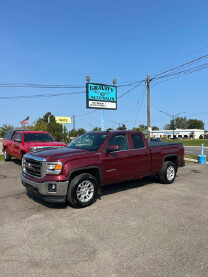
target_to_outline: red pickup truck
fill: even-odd
[[[105,185],[135,179],[154,174],[158,174],[162,183],[168,184],[174,182],[178,167],[184,166],[184,149],[181,143],[147,142],[142,132],[128,131],[114,131],[112,132],[93,132],[87,133],[77,138],[66,147],[62,149],[50,150],[26,154],[23,158],[22,166],[23,170],[21,177],[22,183],[26,188],[28,192],[48,202],[64,202],[68,201],[71,206],[78,207],[85,207],[93,203],[96,199],[97,195],[101,195],[101,187]]]
[[[4,160],[7,161],[11,160],[11,156],[21,160],[24,155],[29,152],[34,151],[46,149],[61,148],[67,145],[56,141],[48,132],[38,131],[15,130],[9,130],[6,134],[3,140],[2,150],[4,154]]]

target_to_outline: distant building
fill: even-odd
[[[199,139],[199,138],[201,134],[204,138],[204,130],[194,129],[178,129],[174,130],[174,138],[192,138]],[[151,137],[160,138],[164,137],[167,138],[173,138],[173,130],[155,130],[151,131]]]
[[[208,133],[204,133],[204,139],[208,139]]]

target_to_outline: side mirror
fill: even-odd
[[[106,153],[110,153],[115,151],[119,151],[120,149],[121,148],[117,145],[109,145],[108,147],[107,145],[106,152]]]
[[[22,141],[22,140],[17,138],[16,140],[15,138],[15,142],[21,143]]]

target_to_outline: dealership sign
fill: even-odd
[[[101,84],[93,83],[87,83],[86,86],[86,100],[87,108],[100,109],[107,109],[116,110],[117,108],[117,87],[115,86]]]
[[[56,123],[67,124],[71,123],[71,117],[56,117]]]

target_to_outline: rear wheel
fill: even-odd
[[[169,184],[174,182],[176,175],[176,166],[173,162],[167,161],[163,163],[160,173],[160,179],[161,183],[165,184]]]
[[[97,183],[95,177],[90,174],[86,173],[83,173],[73,178],[69,185],[69,187],[67,197],[69,204],[74,207],[86,207],[90,205],[96,200],[97,194]]]
[[[10,161],[11,160],[11,156],[7,153],[7,149],[5,147],[4,152],[4,161]]]

